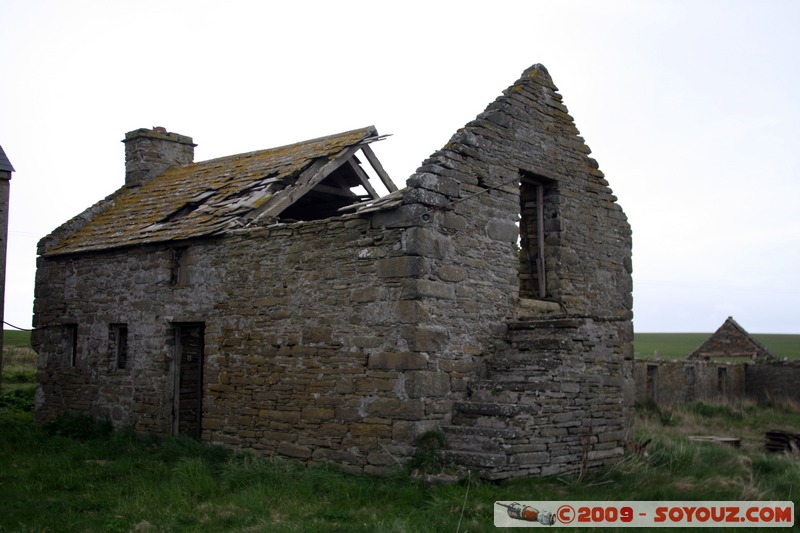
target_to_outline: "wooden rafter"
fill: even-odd
[[[361,148],[368,161],[390,193],[398,190],[398,189],[384,169],[382,165],[368,144],[364,144]]]
[[[249,214],[248,218],[252,220],[263,217],[276,217],[287,208],[293,204],[321,182],[350,158],[362,146],[356,145],[348,148],[329,160],[321,159],[314,163],[300,175],[294,184],[275,194],[275,199],[267,203],[264,207]]]
[[[356,175],[360,180],[362,185],[367,191],[371,197],[375,199],[379,198],[379,195],[372,186],[366,173],[356,161],[354,157],[351,157],[347,162]]]
[[[350,189],[339,186],[334,186],[323,184],[318,184],[309,192],[316,192],[328,194],[341,197],[352,198],[357,198],[359,197],[350,190]]]

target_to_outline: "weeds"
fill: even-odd
[[[731,419],[738,420],[742,430],[756,435],[762,428],[753,422],[764,419],[769,426],[778,418],[795,425],[800,414],[749,405],[732,405],[722,408],[693,406],[669,410],[675,425],[662,425],[664,411],[640,406],[637,440],[652,439],[645,453],[629,453],[615,466],[586,473],[584,479],[525,478],[497,484],[481,481],[474,474],[450,485],[429,485],[415,480],[405,468],[384,477],[353,475],[326,464],[307,468],[294,462],[231,451],[183,437],[163,440],[136,439],[130,429],[113,431],[85,420],[63,418],[46,428],[32,425],[32,413],[11,409],[0,412],[0,531],[129,531],[136,532],[177,531],[396,531],[491,531],[494,500],[681,500],[796,499],[800,461],[789,457],[687,440],[686,435],[700,428],[727,427]],[[442,447],[441,433],[420,436],[418,467],[441,468],[435,452]],[[65,427],[74,423],[78,427],[65,432]]]
[[[88,440],[111,436],[113,429],[110,421],[102,420],[95,420],[88,416],[82,415],[64,414],[45,423],[44,428],[47,432],[54,436],[65,437],[78,440]]]
[[[0,411],[11,410],[26,412],[33,412],[34,408],[34,403],[35,387],[27,387],[25,388],[18,388],[0,395]]]
[[[675,426],[678,422],[672,410],[668,408],[663,408],[651,398],[649,398],[643,402],[636,402],[635,407],[637,413],[645,419],[649,419],[653,418],[657,419],[662,426]]]
[[[692,412],[705,418],[722,418],[731,421],[741,421],[744,417],[742,403],[736,408],[728,404],[711,404],[700,402],[696,402],[684,406],[687,411]]]
[[[416,470],[423,473],[440,473],[444,468],[444,464],[438,453],[444,447],[445,443],[444,435],[440,432],[436,431],[428,431],[418,436],[415,440],[416,454],[408,464],[410,470]]]

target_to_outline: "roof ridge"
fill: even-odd
[[[288,150],[289,148],[329,141],[342,137],[355,135],[359,132],[365,132],[363,139],[359,143],[374,136],[377,141],[387,136],[385,135],[379,135],[375,126],[371,125],[366,127],[345,131],[339,133],[295,142],[279,146],[227,155],[186,164],[185,166],[205,164],[249,157],[256,157],[274,151]]]

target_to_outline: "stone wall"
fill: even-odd
[[[231,237],[195,243],[180,252],[188,263],[186,284],[175,284],[174,247],[160,246],[93,255],[40,258],[38,276],[47,280],[47,291],[37,290],[35,344],[41,355],[38,418],[44,420],[64,411],[81,412],[147,433],[170,435],[174,397],[174,325],[199,322],[205,324],[205,357],[202,437],[207,441],[310,460],[329,460],[366,469],[388,466],[412,453],[412,439],[450,416],[454,394],[465,391],[468,377],[485,347],[493,346],[488,337],[503,329],[507,309],[495,317],[487,310],[467,323],[462,308],[487,297],[482,286],[470,291],[469,301],[455,297],[466,277],[454,266],[437,265],[419,252],[437,256],[437,237],[431,229],[372,228],[369,221],[353,216],[245,231]],[[128,368],[116,369],[108,340],[110,324],[128,325]],[[69,366],[64,325],[77,325],[78,341],[74,367]],[[447,300],[451,313],[440,317],[429,301]],[[385,224],[391,220],[382,214],[378,222]],[[85,299],[87,293],[103,296]]]
[[[747,397],[763,402],[774,401],[791,401],[800,403],[800,362],[795,361],[789,362],[766,362],[762,364],[747,364],[745,374],[745,393]]]
[[[800,364],[792,362],[736,363],[722,363],[710,361],[658,361],[636,360],[635,365],[636,401],[642,402],[651,399],[662,405],[668,405],[698,401],[709,402],[726,402],[750,399],[761,402],[768,401],[800,401],[800,390],[796,387],[800,380]]]
[[[576,473],[592,467],[615,462],[622,456],[625,438],[630,438],[630,420],[627,415],[632,401],[631,382],[631,361],[626,358],[625,347],[629,342],[630,330],[620,323],[572,318],[528,318],[510,324],[508,344],[487,362],[488,370],[485,378],[471,382],[467,400],[456,403],[452,425],[443,427],[449,446],[445,456],[457,463],[479,468],[490,478],[501,478]]]
[[[636,386],[636,402],[644,402],[651,399],[662,405],[668,405],[698,401],[707,402],[719,402],[740,400],[745,396],[745,365],[738,363],[719,363],[711,361],[656,361],[636,360],[634,374]]]
[[[204,351],[201,439],[235,448],[291,457],[310,463],[330,461],[356,471],[382,472],[413,456],[415,437],[428,430],[445,431],[448,448],[442,456],[496,478],[575,471],[619,459],[632,412],[631,235],[627,221],[543,67],[535,66],[408,178],[403,206],[317,221],[243,228],[219,237],[86,254],[56,255],[47,252],[69,227],[41,241],[37,277],[33,343],[40,355],[37,419],[41,421],[66,411],[85,413],[150,434],[169,435],[175,431],[176,396],[179,400],[176,330],[202,325]],[[520,283],[533,269],[516,224],[523,213],[527,234],[543,235],[546,294],[520,299]],[[121,369],[109,333],[123,324],[127,329],[127,360]],[[544,221],[530,219],[540,209],[522,182],[545,183]]]

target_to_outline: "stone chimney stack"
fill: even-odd
[[[191,137],[169,132],[164,127],[155,127],[151,129],[142,128],[126,133],[125,138],[122,142],[125,144],[125,164],[126,168],[125,181],[126,186],[136,186],[149,178],[163,173],[166,169],[175,164],[193,163],[195,145]]]

